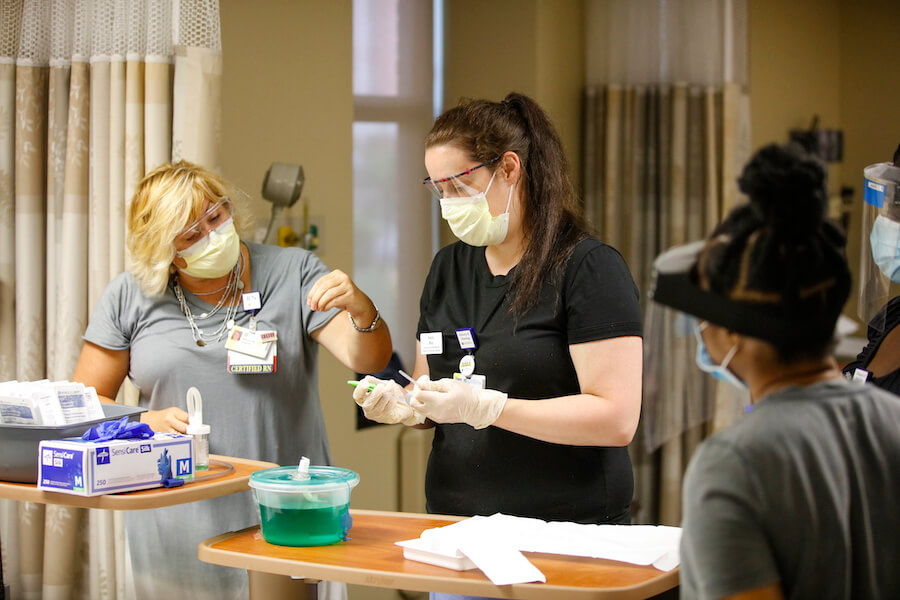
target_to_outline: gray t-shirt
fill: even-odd
[[[787,598],[900,598],[900,518],[896,507],[900,483],[900,398],[871,385],[835,381],[804,387],[791,387],[766,397],[735,425],[702,443],[688,467],[683,487],[684,513],[681,552],[681,595],[686,598],[717,598],[779,582]]]
[[[275,374],[227,374],[224,340],[201,347],[193,341],[191,330],[170,286],[160,298],[144,297],[131,273],[122,273],[104,291],[91,317],[84,339],[105,348],[130,351],[129,377],[140,390],[140,406],[155,410],[176,406],[186,410],[186,391],[194,385],[202,394],[204,422],[210,425],[209,446],[213,454],[267,461],[281,465],[296,464],[302,455],[309,457],[313,465],[330,465],[330,454],[322,411],[318,396],[317,367],[318,346],[308,334],[326,324],[339,311],[315,312],[307,308],[306,296],[314,283],[329,270],[312,252],[249,243],[251,290],[260,292],[262,305],[257,314],[258,328],[277,330],[277,361]],[[249,492],[165,509],[126,512],[129,543],[138,597],[167,597],[220,598],[244,596],[246,576],[242,571],[200,563],[196,557],[198,543],[209,537],[257,523],[256,506]],[[195,316],[213,307],[185,290],[185,297]],[[224,321],[224,309],[199,326],[212,332]],[[250,314],[239,310],[235,320],[238,325],[249,326]]]

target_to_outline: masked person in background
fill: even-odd
[[[867,333],[868,343],[855,360],[844,367],[845,375],[861,381],[867,381],[900,395],[900,329],[896,329],[900,321],[900,147],[899,145],[891,163],[881,163],[868,166],[864,171],[864,190],[863,227],[858,312],[860,316],[868,325]]]
[[[654,301],[697,317],[698,362],[703,369],[730,373],[731,379],[749,388],[753,409],[727,429],[702,442],[689,464],[684,481],[680,591],[682,598],[900,598],[900,520],[894,503],[900,480],[900,398],[878,388],[845,380],[833,356],[835,324],[850,291],[850,273],[844,256],[844,235],[826,219],[825,166],[796,148],[771,145],[757,152],[739,176],[740,189],[750,197],[749,203],[736,207],[705,241],[675,248],[658,257],[654,266]]]
[[[148,409],[140,419],[159,432],[187,431],[186,392],[196,386],[203,400],[203,421],[211,426],[210,449],[211,453],[291,465],[304,455],[314,464],[330,465],[330,452],[318,394],[317,359],[320,344],[351,370],[371,373],[385,367],[391,354],[390,334],[372,301],[341,271],[329,271],[313,253],[297,248],[282,248],[245,242],[238,235],[246,219],[228,183],[203,167],[181,162],[157,167],[140,181],[129,209],[127,245],[131,267],[106,287],[91,316],[74,379],[95,387],[100,395],[113,399],[127,374],[140,391],[139,405]],[[126,526],[138,598],[246,598],[248,577],[240,570],[202,563],[197,558],[198,543],[217,534],[257,524],[256,507],[249,492],[167,508],[126,513]],[[248,356],[238,342],[253,333],[276,332],[264,358]],[[243,375],[247,364],[260,373]]]
[[[403,401],[406,391],[392,382],[381,382],[370,392],[358,385],[353,396],[371,419],[415,425],[425,420],[436,427],[426,474],[427,510],[432,513],[472,516],[497,513],[583,523],[628,523],[634,478],[626,446],[633,437],[640,413],[642,348],[639,294],[623,258],[614,248],[590,237],[582,220],[559,137],[544,112],[532,99],[512,92],[501,102],[469,99],[438,117],[426,139],[425,164],[430,177],[424,180],[441,205],[442,215],[460,241],[441,249],[434,259],[421,296],[415,375],[420,384],[408,407]]]

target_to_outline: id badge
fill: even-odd
[[[486,389],[486,376],[479,374],[473,374],[469,377],[467,377],[458,372],[454,372],[452,378],[463,382],[474,387],[481,389]]]
[[[267,358],[270,349],[269,345],[277,340],[277,332],[273,330],[257,330],[253,328],[245,328],[235,325],[231,330],[225,344],[226,349],[258,358]]]
[[[852,381],[857,382],[865,383],[868,379],[870,374],[866,369],[856,368],[853,373],[852,377]]]
[[[420,350],[422,355],[438,355],[443,353],[443,334],[440,332],[432,332],[430,333],[422,333],[420,336]]]
[[[263,357],[259,357],[229,349],[227,352],[226,371],[231,374],[269,374],[277,372],[277,338],[266,343],[267,349],[267,354]],[[226,341],[226,348],[228,344]]]

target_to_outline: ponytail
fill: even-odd
[[[587,236],[587,228],[568,171],[568,165],[560,139],[548,116],[530,97],[517,93],[509,93],[501,103],[482,100],[465,100],[439,117],[426,138],[426,148],[451,143],[461,147],[476,162],[486,162],[508,151],[516,152],[522,166],[521,182],[523,189],[522,224],[526,247],[522,258],[510,277],[510,311],[517,315],[525,314],[537,301],[548,274],[554,283],[562,276],[563,268],[575,245]]]

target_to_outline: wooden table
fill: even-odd
[[[173,488],[154,488],[136,491],[87,497],[56,492],[49,492],[38,489],[36,484],[8,482],[0,481],[0,498],[83,508],[126,510],[153,509],[219,497],[249,490],[248,482],[251,474],[259,470],[279,466],[273,463],[210,454],[210,469],[205,473],[199,473],[198,477],[208,474],[226,473],[221,476],[196,482],[187,482],[181,486]],[[0,588],[0,599],[4,596],[2,588]],[[228,464],[233,468],[230,473]]]
[[[288,547],[269,544],[264,540],[258,526],[228,533],[203,541],[198,548],[198,557],[205,562],[249,570],[251,585],[250,598],[271,598],[304,595],[314,598],[315,581],[328,580],[376,587],[461,594],[490,597],[544,600],[593,599],[643,599],[670,593],[678,584],[678,569],[666,573],[651,567],[598,559],[547,554],[525,553],[529,560],[546,575],[546,583],[519,584],[497,587],[478,569],[462,572],[405,559],[401,548],[393,542],[416,538],[426,529],[448,525],[461,518],[455,517],[352,509],[353,523],[349,541],[318,547]],[[293,582],[287,576],[308,579]]]
[[[248,490],[249,477],[255,471],[279,466],[273,463],[224,456],[210,455],[210,460],[230,464],[234,470],[220,477],[193,483],[189,480],[182,486],[174,488],[154,488],[136,491],[88,497],[41,490],[34,484],[7,482],[0,481],[0,498],[84,508],[124,510],[152,509],[219,497]],[[228,466],[211,463],[209,475],[227,471]],[[207,475],[201,471],[197,477]]]

